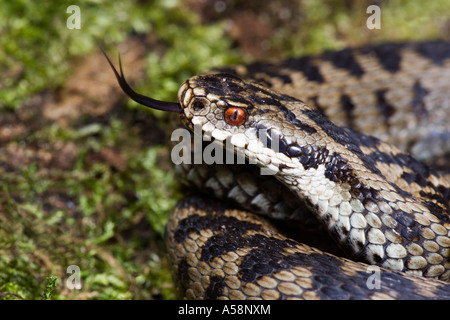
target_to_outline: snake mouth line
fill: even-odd
[[[204,131],[201,125],[194,125],[192,131],[184,128],[178,128],[173,131],[171,136],[171,140],[174,144],[171,153],[171,160],[175,165],[186,164],[205,164],[209,165],[224,164],[247,164],[258,165],[257,157],[249,157],[245,150],[248,149],[253,153],[263,156],[268,152],[263,152],[264,146],[260,139],[248,141],[243,138],[242,135],[234,136],[224,136],[216,135],[209,131]],[[260,167],[261,170],[260,175],[274,175],[278,173],[281,168],[281,164],[275,163],[266,163]],[[280,153],[278,146],[275,142],[270,149],[273,154]],[[259,133],[259,138],[268,136],[267,132]],[[260,129],[260,131],[268,131],[265,129]],[[287,169],[287,166],[282,167]]]

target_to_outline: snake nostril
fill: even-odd
[[[193,100],[192,107],[194,111],[199,111],[203,109],[204,109],[207,104],[207,100],[206,102],[205,99],[198,99],[194,101]]]

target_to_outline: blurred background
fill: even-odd
[[[136,91],[157,99],[175,102],[178,87],[187,78],[215,67],[258,60],[275,59],[317,53],[322,51],[387,42],[430,40],[450,40],[450,2],[446,0],[425,1],[277,0],[221,0],[109,1],[103,0],[77,1],[78,11],[67,10],[74,2],[60,0],[39,2],[31,0],[14,1],[0,0],[0,299],[175,299],[175,293],[166,258],[163,235],[167,215],[181,196],[171,170],[170,153],[166,146],[167,114],[140,107],[123,94],[99,48],[104,48],[116,64],[120,52],[125,75]],[[381,8],[381,29],[367,29],[366,22],[368,18],[367,7],[374,4]],[[79,266],[82,289],[74,289],[67,283],[74,280],[69,265]]]

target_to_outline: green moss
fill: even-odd
[[[46,278],[47,282],[45,289],[43,293],[42,298],[43,300],[47,300],[51,298],[54,290],[55,290],[56,284],[59,279],[58,277],[52,274]]]
[[[45,132],[51,132],[47,137],[52,144],[68,141],[76,142],[79,152],[75,167],[70,171],[54,169],[48,170],[34,162],[22,169],[20,175],[1,172],[4,184],[0,197],[2,210],[0,236],[0,271],[0,298],[9,299],[65,299],[77,296],[101,299],[147,299],[157,296],[165,299],[173,296],[165,259],[156,258],[155,250],[161,250],[163,231],[167,216],[177,199],[172,173],[167,169],[161,169],[158,164],[167,152],[160,146],[151,147],[126,155],[126,167],[120,170],[104,163],[88,160],[104,147],[119,148],[123,143],[135,149],[139,143],[139,137],[124,130],[126,126],[123,121],[113,118],[106,125],[98,124],[100,130],[86,130],[84,126],[78,130],[57,128],[54,124],[29,137],[29,142],[42,140]],[[65,285],[67,267],[73,264],[79,266],[82,273],[81,279],[83,286],[81,290],[68,290]],[[53,195],[58,196],[63,189],[67,204],[64,209],[49,207],[47,199]],[[136,277],[149,291],[145,292],[134,284]],[[63,280],[56,284],[52,275]],[[166,287],[158,291],[157,286]]]
[[[168,101],[176,101],[176,94],[182,82],[194,75],[207,71],[214,67],[232,64],[243,61],[238,51],[232,49],[232,41],[225,34],[225,22],[221,21],[207,26],[201,25],[198,16],[191,11],[177,7],[170,7],[170,9],[148,11],[148,18],[152,23],[152,31],[157,37],[159,42],[164,44],[165,49],[162,55],[158,52],[151,50],[147,57],[147,78],[141,85],[136,87],[136,91],[146,94],[156,99]],[[166,113],[152,110],[151,112],[157,117],[166,119]],[[129,99],[129,105],[134,108],[142,108],[138,104]]]
[[[383,40],[412,40],[416,41],[437,38],[445,31],[442,27],[448,22],[450,10],[450,2],[445,0],[440,0],[427,2],[421,1],[393,1],[391,0],[386,2],[386,10],[382,11],[382,29],[386,29],[383,35]]]

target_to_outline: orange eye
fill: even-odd
[[[234,126],[239,126],[243,124],[246,120],[246,116],[245,112],[242,108],[234,107],[229,107],[225,112],[225,119],[228,124]]]

